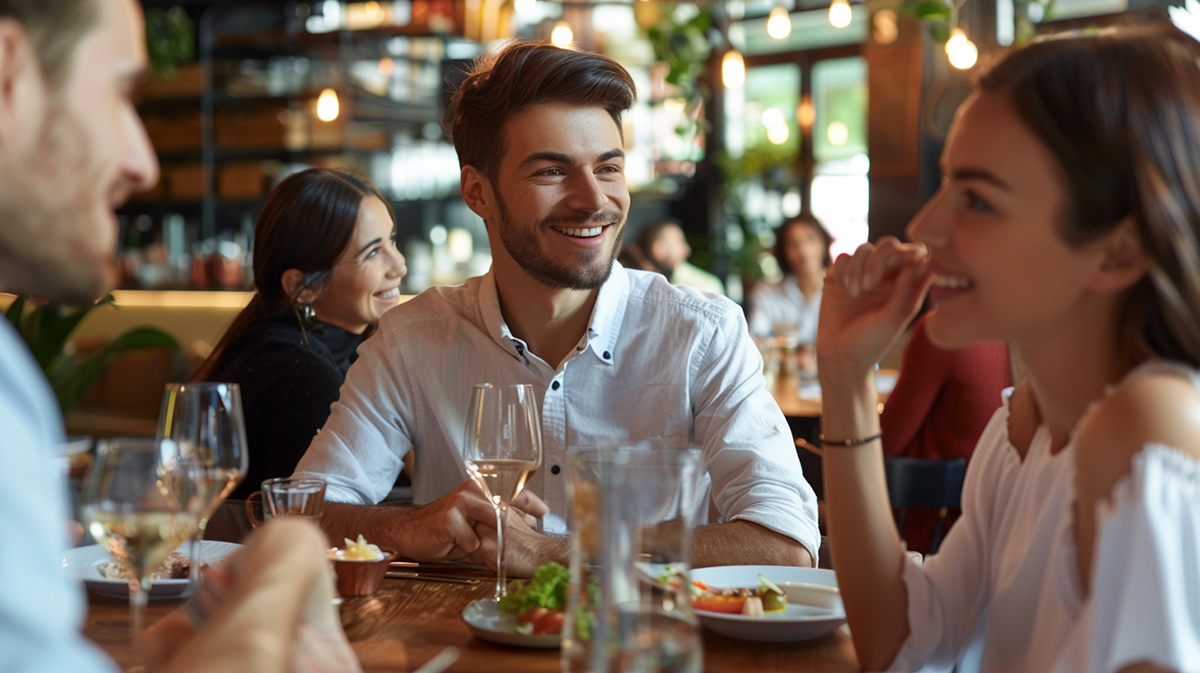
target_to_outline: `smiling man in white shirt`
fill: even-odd
[[[467,411],[473,383],[532,383],[541,406],[544,459],[517,505],[534,515],[547,511],[544,534],[513,516],[506,544],[511,573],[529,573],[542,561],[567,559],[566,452],[661,437],[690,440],[702,450],[718,522],[697,529],[693,564],[753,563],[811,565],[819,545],[815,495],[803,477],[785,419],[763,385],[760,357],[750,341],[741,309],[728,300],[669,285],[659,274],[626,270],[614,262],[629,210],[620,119],[637,95],[627,71],[607,57],[540,44],[518,42],[480,63],[455,94],[451,132],[459,155],[463,199],[486,223],[493,256],[492,270],[457,287],[433,288],[385,315],[376,334],[362,346],[328,420],[297,469],[325,474],[329,482],[328,499],[346,504],[327,507],[324,525],[334,539],[360,534],[417,559],[470,557],[493,564],[495,513],[466,473],[462,459]],[[371,507],[386,496],[409,450],[415,451],[414,509]]]

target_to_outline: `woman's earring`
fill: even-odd
[[[300,316],[303,321],[307,323],[315,320],[315,311],[310,303],[301,303],[299,307]]]

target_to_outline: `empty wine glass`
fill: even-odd
[[[198,519],[196,534],[191,545],[191,583],[195,584],[199,577],[198,539],[202,538],[209,519],[220,504],[244,477],[248,463],[247,443],[239,387],[236,383],[170,383],[166,385],[160,413],[158,433],[166,459],[190,466],[194,474],[194,490],[181,498]]]
[[[190,467],[180,462],[165,461],[160,443],[151,439],[114,439],[101,442],[84,491],[82,518],[91,533],[130,575],[131,639],[142,632],[143,615],[154,572],[171,551],[197,531],[198,516],[186,508],[183,500],[192,488]]]
[[[497,599],[506,595],[506,570],[504,548],[504,523],[509,504],[523,489],[527,480],[541,465],[542,457],[539,408],[532,386],[527,384],[500,386],[485,384],[475,384],[467,423],[465,461],[472,475],[481,485],[495,508],[497,517],[497,581],[495,595]]]

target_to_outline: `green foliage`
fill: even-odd
[[[151,69],[154,75],[168,79],[173,78],[176,66],[192,61],[195,57],[195,24],[181,7],[175,6],[168,9],[152,8],[146,11],[145,18],[146,42]]]
[[[10,306],[5,315],[21,335],[39,365],[52,385],[63,413],[74,410],[85,393],[95,382],[101,370],[118,354],[150,348],[166,348],[178,350],[182,347],[177,339],[165,331],[146,327],[134,328],[117,337],[97,352],[81,358],[69,354],[67,347],[71,335],[82,321],[94,308],[113,304],[113,297],[109,295],[95,304],[68,312],[63,306],[53,304],[37,305],[26,311],[29,302],[23,297],[17,297]]]
[[[700,83],[719,35],[713,25],[712,12],[707,8],[696,8],[694,16],[677,9],[666,12],[660,20],[645,31],[656,58],[668,65],[668,73],[664,78],[667,83],[680,87],[685,103],[685,121],[675,129],[677,135],[686,140],[705,130],[702,121],[696,121],[698,107],[707,95]]]
[[[949,38],[951,29],[957,24],[958,7],[963,3],[954,4],[953,0],[902,0],[899,7],[900,12],[925,23],[932,40],[943,45]],[[1014,6],[1016,29],[1015,41],[1018,45],[1023,44],[1034,36],[1036,24],[1050,16],[1055,0],[1015,0]]]

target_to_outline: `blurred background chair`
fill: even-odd
[[[906,516],[909,510],[930,510],[938,512],[938,521],[927,554],[935,554],[945,534],[949,511],[961,509],[961,493],[965,477],[966,461],[962,458],[951,460],[935,460],[901,457],[885,457],[884,464],[890,504],[894,512],[897,528],[903,534]]]

